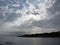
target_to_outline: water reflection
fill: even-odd
[[[60,45],[60,39],[58,38],[26,38],[14,37],[0,37],[0,45]]]

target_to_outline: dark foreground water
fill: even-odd
[[[0,39],[0,45],[60,45],[60,39],[58,38],[28,38],[16,37],[11,37],[5,36],[1,36]]]

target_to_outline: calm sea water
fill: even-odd
[[[60,39],[58,38],[26,38],[22,37],[24,38],[20,37],[11,37],[5,36],[1,36],[0,39],[0,45],[60,45]]]

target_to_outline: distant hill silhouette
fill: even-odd
[[[17,37],[45,37],[43,38],[48,37],[59,38],[60,38],[60,31],[56,32],[47,33],[35,34],[27,34],[20,36]]]

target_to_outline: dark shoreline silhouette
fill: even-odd
[[[47,33],[35,34],[27,34],[19,36],[17,37],[41,37],[45,38],[49,37],[56,38],[60,38],[60,31],[56,32]]]

